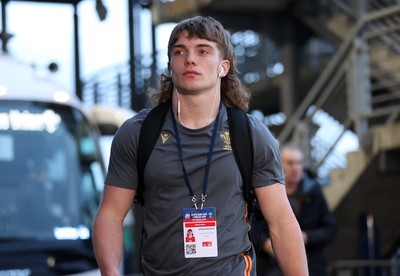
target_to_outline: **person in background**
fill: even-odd
[[[298,147],[292,144],[286,144],[281,147],[281,158],[285,176],[286,190],[289,201],[292,208],[300,225],[306,250],[309,272],[309,276],[322,276],[327,274],[326,267],[326,262],[323,251],[325,247],[334,241],[336,234],[336,223],[334,215],[329,209],[321,189],[320,185],[313,174],[304,168],[302,152]],[[258,275],[264,275],[268,276],[283,275],[276,260],[270,239],[266,236],[264,243],[262,252],[258,254],[257,258],[258,268],[257,266]]]
[[[114,137],[102,201],[94,223],[93,236],[95,253],[102,275],[118,275],[123,244],[122,223],[131,207],[139,185],[145,185],[143,210],[142,269],[144,275],[256,275],[255,252],[248,237],[249,225],[246,219],[247,214],[242,179],[230,145],[227,111],[228,107],[235,107],[248,111],[249,93],[241,84],[237,76],[237,59],[227,31],[218,21],[211,17],[196,16],[179,22],[171,33],[168,45],[168,70],[161,75],[161,90],[152,98],[158,104],[167,103],[170,108],[158,140],[144,170],[143,183],[138,183],[137,160],[137,147],[140,128],[150,109],[143,110],[123,124]],[[275,253],[286,275],[301,276],[307,275],[307,262],[300,229],[286,196],[283,173],[277,141],[262,123],[248,114],[254,147],[253,188],[263,214],[269,225]],[[202,246],[196,247],[193,243],[185,244],[186,234],[183,229],[184,214],[197,214],[204,206],[211,214],[215,214],[216,224],[209,225],[206,230],[196,229],[196,240],[204,239]]]

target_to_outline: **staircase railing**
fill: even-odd
[[[350,131],[355,132],[361,147],[368,150],[370,143],[369,130],[371,125],[383,123],[390,123],[398,120],[400,112],[400,93],[397,91],[400,85],[400,27],[400,3],[380,10],[364,14],[356,23],[342,43],[337,52],[283,128],[278,138],[281,144],[290,140],[301,145],[312,143],[304,146],[306,158],[309,162],[310,167],[315,171],[322,169],[329,170],[329,159],[333,158],[335,150],[346,133]],[[315,122],[319,112],[325,112],[335,121],[341,125],[334,133],[329,134],[330,138],[334,137],[333,141],[324,148],[320,148],[321,141],[316,141],[319,131],[323,126]]]

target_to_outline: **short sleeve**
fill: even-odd
[[[136,115],[123,123],[114,136],[111,147],[110,158],[108,169],[105,181],[105,184],[129,189],[137,190],[138,179],[136,163],[137,157],[137,151],[140,129],[144,119],[147,115],[149,111],[148,109],[141,111]]]
[[[279,145],[277,140],[266,126],[262,122],[250,115],[248,115],[251,128],[254,155],[253,166],[253,174],[252,183],[253,187],[259,187],[271,185],[278,182],[283,184],[285,183],[279,149]]]

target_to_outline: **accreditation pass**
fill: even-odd
[[[193,258],[214,257],[218,257],[217,231],[216,214],[216,207],[208,207],[201,210],[193,208],[183,208],[183,235],[185,258]]]

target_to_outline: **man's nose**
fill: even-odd
[[[189,51],[186,56],[185,64],[187,65],[194,64],[195,64],[195,56],[193,52]]]

